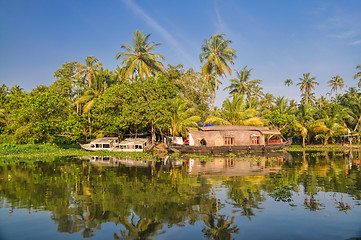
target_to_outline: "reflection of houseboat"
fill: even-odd
[[[185,163],[187,167],[187,172],[192,175],[213,176],[242,176],[261,175],[265,175],[271,172],[278,172],[282,168],[282,164],[284,160],[282,157],[278,157],[276,162],[266,164],[267,158],[266,156],[259,158],[256,161],[251,158],[248,158],[241,160],[234,158],[229,158],[215,157],[213,161],[202,162],[200,159],[195,158],[191,158]]]
[[[148,167],[153,163],[150,161],[134,160],[130,158],[126,157],[105,156],[91,156],[89,157],[83,157],[83,158],[88,160],[93,164],[103,166],[111,166],[113,167],[123,165],[127,167]]]
[[[284,149],[290,146],[292,142],[291,138],[284,142],[282,138],[279,130],[271,130],[267,127],[242,126],[225,125],[227,126],[218,126],[198,127],[199,130],[187,129],[187,136],[188,134],[187,144],[170,143],[168,146],[169,151],[184,153],[226,153],[231,152],[254,151],[263,151]]]
[[[119,142],[118,138],[114,137],[106,137],[104,138],[96,139],[92,141],[88,144],[81,145],[82,148],[88,151],[96,151],[103,150],[117,152],[144,152],[149,150],[150,148],[150,144],[148,139],[146,138],[127,138],[120,142]]]

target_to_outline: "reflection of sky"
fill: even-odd
[[[239,227],[239,233],[232,236],[236,239],[267,239],[271,238],[280,239],[347,239],[353,237],[361,237],[361,201],[354,199],[345,193],[320,191],[326,188],[322,180],[328,174],[327,170],[334,171],[338,170],[339,174],[332,176],[340,185],[332,185],[330,189],[347,191],[360,191],[359,186],[355,179],[350,179],[360,173],[359,168],[353,166],[352,174],[345,179],[344,168],[349,167],[348,162],[339,156],[331,161],[333,168],[329,165],[317,165],[309,159],[309,171],[299,176],[299,185],[296,192],[292,192],[292,202],[277,201],[267,192],[260,189],[272,189],[272,181],[266,175],[262,176],[262,182],[253,182],[256,186],[252,185],[252,177],[250,178],[236,177],[243,181],[247,186],[230,184],[234,177],[210,176],[190,176],[189,179],[197,177],[197,184],[204,183],[210,187],[204,198],[214,199],[213,188],[218,202],[218,217],[225,216],[230,222],[232,217],[235,217],[235,223],[231,225]],[[71,234],[57,231],[59,224],[58,216],[53,221],[51,212],[38,210],[44,207],[37,205],[38,209],[31,210],[21,209],[28,207],[26,199],[22,195],[13,203],[17,208],[11,214],[5,199],[3,197],[0,206],[0,239],[29,239],[29,235],[33,239],[80,239],[83,229]],[[208,213],[204,210],[200,213],[200,207],[195,203],[204,200],[202,196],[197,195],[193,206],[187,205],[187,197],[184,198],[184,205],[169,209],[192,211],[188,207],[194,209],[198,221],[191,225],[187,216],[185,221],[169,226],[167,222],[162,222],[164,233],[153,239],[204,239],[204,234],[201,230],[206,227],[202,219]],[[256,203],[260,209],[251,209],[254,215],[249,218],[243,215],[241,206],[236,205],[233,199],[228,198],[231,186],[241,188],[249,186],[254,190],[259,191],[262,199],[260,203]],[[113,233],[120,235],[119,230],[125,230],[124,226],[120,223],[106,222],[115,220],[104,218],[105,223],[101,223],[101,229],[96,229],[94,233],[96,239],[113,239]],[[304,194],[304,186],[310,182],[302,181],[302,177],[311,177],[313,176],[318,178],[313,189],[319,191],[313,195],[316,202],[322,205],[316,212],[305,207],[304,202],[306,198],[310,200],[309,194]],[[105,168],[108,176],[107,181],[112,181],[113,171],[121,171],[118,173],[127,174],[134,173],[135,169],[124,166],[120,168]],[[337,202],[341,200],[352,208],[346,211],[339,211]],[[135,180],[141,180],[140,176],[146,176],[144,168],[137,168],[138,176]],[[140,218],[149,218],[149,216],[137,216],[135,211],[134,223],[139,223]],[[170,208],[160,206],[153,206],[159,211]],[[325,158],[320,155],[317,159],[321,164]],[[167,168],[162,168],[162,174],[169,174]],[[300,161],[301,157],[295,157],[293,163]],[[166,204],[173,204],[172,199],[167,199]],[[161,186],[167,186],[169,176],[165,176],[166,184]],[[118,204],[118,200],[114,199],[110,204]],[[213,205],[213,215],[216,216],[215,205]],[[70,210],[67,217],[72,218]],[[345,184],[346,179],[352,186]],[[153,184],[157,184],[155,175]],[[102,210],[108,210],[106,204]],[[177,191],[174,195],[183,194]],[[135,209],[142,206],[131,206]],[[40,189],[47,186],[39,185]],[[148,199],[140,199],[142,200],[146,203]],[[195,191],[200,190],[193,186]],[[99,206],[92,206],[98,209]],[[300,166],[295,164],[295,168]],[[84,216],[88,215],[85,211]],[[320,168],[313,169],[316,166]],[[73,204],[70,208],[74,208]]]

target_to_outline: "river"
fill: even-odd
[[[276,152],[265,155],[235,155],[204,157],[168,157],[154,161],[136,161],[130,158],[123,158],[98,156],[84,157],[62,157],[49,161],[28,160],[24,162],[6,163],[0,164],[0,239],[79,239],[83,238],[100,239],[350,239],[361,239],[361,152],[335,152],[306,151],[302,152]]]

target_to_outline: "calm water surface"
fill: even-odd
[[[163,161],[152,162],[113,157],[61,158],[47,162],[31,161],[0,165],[0,239],[79,239],[83,238],[100,239],[361,239],[361,172],[360,168],[361,152],[300,152],[294,153],[282,152],[254,156],[249,155],[206,158],[167,158]]]

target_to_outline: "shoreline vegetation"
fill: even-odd
[[[28,144],[22,145],[8,144],[0,145],[0,162],[19,161],[24,161],[28,160],[33,161],[47,161],[59,157],[64,157],[103,156],[128,157],[132,158],[134,160],[145,160],[154,161],[165,158],[165,154],[135,152],[111,152],[105,151],[89,152],[82,149],[77,145],[67,145],[59,146],[55,144]],[[361,145],[355,145],[351,147],[348,145],[310,145],[304,148],[300,145],[293,145],[286,150],[281,150],[284,151],[294,152],[313,151],[328,151],[335,152],[348,150],[357,151],[361,150]],[[222,156],[224,155],[211,155],[211,156],[192,154],[186,154],[182,155],[176,154],[169,155],[177,158],[178,160],[180,156],[191,157],[198,157],[207,160],[212,157]],[[232,153],[223,156],[229,157],[236,157],[240,154],[233,154]]]
[[[354,144],[360,144],[361,120],[361,66],[357,64],[354,79],[344,79],[339,75],[329,77],[330,92],[316,99],[315,90],[319,83],[310,72],[301,74],[297,82],[286,78],[283,85],[290,89],[294,84],[299,88],[301,97],[300,103],[283,96],[274,96],[261,87],[265,80],[251,78],[253,68],[246,66],[232,68],[237,57],[237,51],[232,48],[232,41],[227,39],[225,34],[218,33],[207,38],[200,45],[199,61],[202,65],[200,73],[191,68],[185,70],[182,65],[163,65],[164,56],[154,52],[162,43],[150,42],[150,35],[137,30],[131,40],[131,46],[125,43],[121,44],[121,52],[114,54],[115,59],[120,60],[120,65],[114,70],[107,69],[95,56],[87,56],[83,64],[77,61],[67,62],[54,72],[54,82],[49,86],[40,85],[28,92],[24,91],[20,86],[7,87],[4,83],[0,87],[0,144],[36,144],[53,143],[59,145],[73,144],[103,137],[117,137],[149,135],[154,144],[158,136],[179,136],[186,137],[186,128],[194,128],[208,124],[228,125],[264,126],[280,130],[284,139],[293,138],[294,142],[308,148],[330,148],[339,148],[337,144],[348,143],[351,139]],[[215,99],[225,76],[232,76],[233,70],[235,77],[229,80],[230,85],[223,89],[229,91],[229,95],[223,102],[221,107],[215,106]],[[79,154],[76,149],[69,148],[48,152],[44,150],[43,154]],[[10,153],[19,155],[36,153],[35,148],[26,149],[26,145],[22,151]],[[342,93],[346,84],[352,86]],[[346,144],[341,148],[349,148]],[[4,152],[3,157],[10,147]]]

